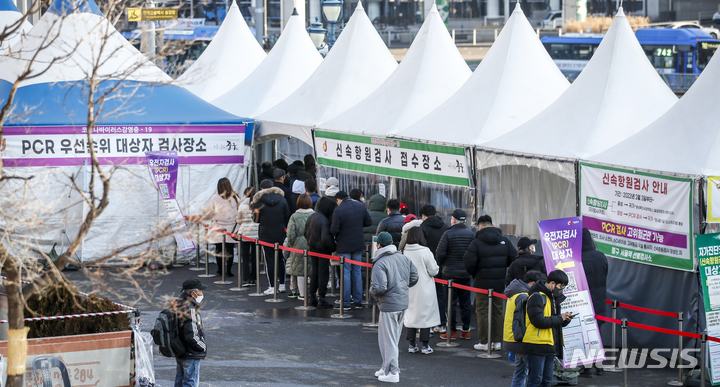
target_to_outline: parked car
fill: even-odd
[[[718,39],[720,36],[720,29],[712,27],[707,27],[700,25],[698,21],[676,21],[678,22],[673,22],[665,24],[664,27],[667,28],[677,29],[680,28],[688,28],[699,29],[705,32],[710,35],[714,39]]]
[[[561,11],[550,11],[542,21],[540,26],[544,29],[551,29],[562,28],[563,24],[562,13]]]

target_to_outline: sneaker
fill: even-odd
[[[298,295],[297,298],[298,300],[303,301],[305,300],[305,297],[303,296]]]
[[[469,330],[462,330],[460,333],[459,337],[463,339],[470,340],[471,338],[471,331]]]
[[[429,346],[423,346],[422,350],[421,351],[422,354],[431,354],[435,351]]]
[[[392,374],[392,373],[388,375],[382,375],[378,377],[378,380],[382,382],[397,383],[399,382],[399,375],[398,373]]]
[[[250,281],[245,281],[242,286],[243,287],[250,287],[255,285]]]
[[[502,349],[502,344],[498,342],[496,343],[492,343],[492,349],[495,351],[501,351]]]
[[[317,303],[317,308],[320,309],[332,309],[333,307],[333,305],[327,302],[324,298],[320,298],[318,302]]]
[[[278,288],[279,288],[278,292],[281,293],[285,293],[286,289],[285,290],[285,286],[284,284],[280,284]]]
[[[294,299],[298,298],[298,294],[294,292],[291,292],[288,296],[288,298]]]
[[[418,347],[415,345],[411,345],[413,344],[409,345],[408,352],[411,353],[416,353],[420,351]]]
[[[338,300],[340,299],[336,300],[335,299],[334,304],[340,304],[340,300]]]
[[[375,375],[377,377],[384,376],[385,374],[383,369],[381,369],[377,371],[376,370]]]
[[[350,310],[351,309],[351,305],[344,305],[343,304],[342,309],[346,310]],[[339,304],[335,306],[334,309],[339,309],[337,310],[341,309],[341,307]]]
[[[264,295],[273,295],[274,293],[274,288],[272,287],[270,287],[263,292]]]
[[[452,331],[451,330],[450,335],[451,340],[456,340],[457,338],[457,331]],[[445,333],[440,335],[440,338],[444,340],[446,340],[448,336],[447,332]]]
[[[435,333],[446,333],[446,326],[442,325],[440,326],[438,326],[433,329]]]
[[[358,310],[362,310],[364,308],[362,304],[360,303],[353,303],[352,306],[352,308]]]
[[[481,351],[487,351],[488,347],[488,344],[483,344],[479,343],[474,345],[474,349]]]

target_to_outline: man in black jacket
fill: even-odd
[[[207,289],[207,286],[203,285],[199,279],[188,279],[183,284],[181,296],[174,303],[174,307],[177,312],[180,338],[185,348],[185,353],[175,358],[177,363],[175,385],[178,386],[188,386],[197,387],[199,384],[199,361],[206,358],[207,350],[200,311],[201,309],[200,304],[203,298],[203,290]]]
[[[427,243],[427,247],[431,250],[437,261],[436,252],[437,247],[442,236],[450,227],[440,217],[436,215],[436,208],[432,205],[426,205],[421,208],[419,212],[423,221],[420,227],[423,233]],[[435,285],[438,304],[438,310],[440,317],[441,324],[433,329],[435,332],[442,333],[446,332],[447,319],[446,314],[447,309],[445,289],[443,285],[436,282]],[[441,268],[435,278],[444,279]]]
[[[335,196],[338,206],[333,213],[331,224],[331,232],[334,236],[336,241],[336,251],[339,256],[356,261],[361,262],[363,253],[366,248],[363,235],[363,228],[370,225],[372,221],[369,213],[364,205],[358,201],[349,198],[347,192],[339,191]],[[362,294],[363,290],[362,283],[361,266],[344,262],[344,273],[343,308],[362,309]]]
[[[390,233],[393,239],[393,244],[398,248],[402,237],[402,228],[405,223],[405,217],[399,212],[400,206],[400,202],[396,199],[390,199],[387,203],[387,209],[388,217],[380,221],[375,236],[379,235],[379,233],[384,231]]]
[[[466,214],[462,209],[456,209],[452,215],[450,228],[442,236],[436,251],[436,259],[442,270],[443,276],[459,285],[472,286],[472,279],[464,265],[463,258],[468,247],[474,239],[474,232],[465,224]],[[460,338],[470,340],[471,336],[469,328],[472,316],[470,295],[469,291],[453,287],[451,302],[453,306],[458,299],[461,311],[462,327]],[[449,333],[452,340],[457,338],[456,312],[454,306],[449,317],[450,331],[440,335],[442,339],[446,339]]]
[[[587,228],[583,228],[582,253],[582,262],[594,309],[595,315],[606,316],[606,283],[608,271],[608,264],[606,256],[602,252],[598,251],[591,234]],[[589,368],[584,368],[581,375],[585,377],[592,377],[592,370]],[[596,367],[596,372],[599,376],[603,374],[603,368]],[[602,325],[605,321],[597,320],[598,326]]]
[[[478,220],[479,230],[464,256],[465,270],[474,277],[473,286],[482,289],[492,289],[496,292],[503,293],[505,289],[505,276],[508,267],[517,255],[517,251],[513,245],[502,233],[500,229],[493,226],[491,216],[483,215]],[[492,317],[492,337],[488,338],[488,311],[489,305],[488,296],[476,292],[475,297],[478,326],[479,343],[474,348],[485,352],[492,341],[492,350],[500,350],[502,344],[503,302],[493,302]]]
[[[274,179],[273,186],[283,191],[284,197],[286,199],[291,216],[296,210],[296,205],[290,200],[292,196],[292,189],[285,185],[287,177],[285,171],[281,169],[276,169],[273,173]]]
[[[306,225],[304,235],[308,244],[309,251],[327,255],[331,255],[336,249],[336,243],[330,231],[330,222],[336,205],[330,200],[318,201],[318,209],[308,219]],[[309,305],[318,307],[320,309],[328,309],[333,306],[325,300],[329,276],[330,260],[325,258],[321,258],[311,255],[312,272],[309,290]],[[317,293],[319,298],[315,298]]]
[[[518,242],[517,246],[518,250],[518,255],[508,269],[505,279],[505,285],[508,286],[514,279],[522,280],[527,272],[532,270],[536,270],[546,274],[545,262],[543,257],[538,255],[534,255],[535,249],[535,245],[539,240],[522,237]]]
[[[273,183],[268,180],[263,180],[260,185],[261,190],[253,196],[253,210],[255,214],[254,221],[259,224],[258,229],[258,237],[262,241],[274,244],[275,243],[282,245],[286,236],[285,229],[291,214],[282,189],[277,187],[273,187]],[[262,246],[266,264],[266,271],[270,286],[265,292],[265,294],[274,294],[274,284],[273,279],[275,267],[274,264],[274,247]],[[285,266],[280,257],[277,269],[278,286],[281,293],[285,291]]]

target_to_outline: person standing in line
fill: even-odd
[[[375,373],[379,381],[398,383],[400,370],[398,360],[399,350],[398,345],[404,319],[404,315],[409,303],[409,289],[418,283],[418,273],[413,263],[394,246],[392,236],[386,232],[380,232],[377,238],[377,249],[373,262],[371,287],[369,292],[377,301],[377,305],[380,311],[378,331],[378,342],[383,362],[382,368]]]
[[[505,278],[507,269],[517,255],[517,251],[508,238],[503,235],[501,230],[493,226],[491,216],[483,215],[478,220],[479,230],[464,256],[465,269],[474,278],[473,287],[484,289],[493,289],[494,292],[501,293],[505,291]],[[503,302],[492,302],[492,316],[491,337],[488,337],[488,327],[489,301],[487,295],[476,293],[475,298],[478,326],[479,342],[474,349],[486,351],[491,344],[493,350],[501,350],[502,340]]]
[[[539,240],[523,237],[517,242],[518,255],[507,270],[505,281],[506,286],[510,284],[514,279],[522,280],[527,272],[531,270],[536,270],[542,272],[544,275],[546,272],[544,258],[538,255],[534,255],[535,249],[535,245]]]
[[[422,220],[417,219],[416,215],[410,214],[405,217],[404,223],[402,230],[401,240],[399,246],[400,251],[404,250],[406,242],[408,233],[411,228],[418,227],[422,224]]]
[[[298,209],[291,217],[288,224],[287,235],[288,241],[291,248],[302,250],[308,250],[308,245],[305,235],[305,230],[307,221],[314,211],[311,208],[312,202],[310,198],[307,194],[303,194],[298,197],[296,205]],[[290,275],[296,280],[292,282],[293,288],[293,295],[297,296],[304,301],[306,287],[308,278],[305,277],[304,255],[302,253],[290,252]],[[312,274],[312,267],[308,264],[307,272],[310,277]]]
[[[256,192],[255,187],[247,187],[244,192],[242,200],[238,209],[236,221],[239,226],[237,232],[241,235],[248,238],[258,239],[258,224],[252,220],[252,199]],[[256,270],[255,264],[256,260],[255,243],[250,241],[240,240],[239,242],[243,273],[243,287],[255,286]]]
[[[349,193],[349,197],[354,200],[355,200],[364,204],[365,202],[364,193],[362,190],[355,188],[357,189],[352,189]]]
[[[316,171],[316,163],[313,155],[312,154],[308,154],[304,156],[304,167],[305,171],[311,175],[313,179],[317,180]]]
[[[608,272],[608,262],[606,256],[601,252],[597,248],[590,232],[588,228],[583,228],[582,255],[581,253],[583,267],[586,277],[594,309],[595,315],[607,317],[606,306],[606,284]],[[588,377],[593,377],[592,369],[584,367],[581,376]],[[604,372],[602,366],[598,367],[593,363],[597,375],[602,375]],[[597,320],[599,328],[605,321]]]
[[[419,212],[421,216],[422,223],[420,227],[423,231],[424,236],[427,242],[427,247],[431,250],[437,262],[436,250],[442,236],[450,227],[440,217],[436,215],[436,208],[432,205],[426,205],[421,208]],[[447,318],[446,314],[447,308],[447,299],[444,286],[439,283],[435,283],[438,306],[438,314],[440,318],[440,325],[432,329],[437,333],[446,333]],[[444,279],[441,267],[435,278],[440,279]]]
[[[451,219],[451,227],[444,233],[439,242],[436,252],[437,263],[443,268],[443,276],[448,279],[452,279],[455,283],[466,286],[472,286],[472,278],[465,268],[463,258],[474,237],[473,231],[465,224],[466,214],[462,209],[456,209],[453,213]],[[454,305],[457,300],[461,309],[462,330],[459,336],[464,339],[471,340],[470,324],[472,319],[470,291],[453,287],[451,302]],[[448,335],[453,339],[457,339],[456,309],[453,305],[449,319],[450,331],[440,335],[441,339],[447,339]]]
[[[405,223],[405,217],[399,212],[400,206],[400,202],[396,199],[390,199],[387,203],[387,209],[388,217],[382,220],[379,224],[376,231],[376,235],[384,231],[389,233],[393,238],[393,243],[397,249],[402,238],[402,229]]]
[[[226,276],[230,277],[234,276],[231,271],[234,259],[234,252],[237,241],[231,237],[224,234],[222,231],[233,232],[236,223],[235,221],[240,203],[237,195],[234,191],[228,178],[221,178],[217,184],[217,193],[212,196],[208,205],[208,211],[212,219],[210,223],[210,231],[208,237],[208,243],[215,245],[215,256],[217,264],[217,274],[222,275],[223,250],[225,252],[226,268]]]
[[[386,208],[386,200],[384,196],[379,194],[376,194],[371,196],[368,202],[368,209],[373,223],[369,226],[364,228],[363,232],[366,245],[371,246],[372,244],[372,238],[377,235],[377,229],[380,222],[387,217]]]
[[[340,191],[339,188],[339,183],[338,179],[334,177],[331,177],[326,180],[326,185],[327,187],[325,191],[323,196],[319,199],[318,198],[315,208],[317,212],[317,207],[320,202],[325,200],[332,202],[334,206],[333,211],[337,204],[335,198],[336,194]]]
[[[333,214],[330,229],[336,241],[336,251],[339,256],[360,262],[365,249],[363,234],[363,227],[369,226],[372,221],[370,215],[364,205],[356,200],[350,199],[345,191],[339,191],[335,196],[338,205]],[[342,304],[344,308],[362,309],[362,298],[363,294],[361,266],[344,262],[344,299]]]
[[[259,224],[258,229],[258,236],[261,241],[273,244],[275,243],[282,244],[286,237],[286,233],[285,229],[290,217],[290,211],[282,189],[273,186],[273,182],[269,180],[265,180],[260,183],[261,190],[253,196],[253,220]],[[274,257],[274,247],[267,246],[263,246],[263,250],[266,268],[266,273],[268,277],[269,287],[263,294],[270,295],[274,293],[274,272],[275,268]],[[281,259],[279,259],[277,271],[279,288],[277,292],[285,293],[285,266]]]
[[[418,283],[409,290],[409,305],[404,318],[404,324],[407,329],[407,339],[409,343],[409,353],[431,354],[434,350],[429,346],[430,329],[440,323],[439,316],[436,312],[438,308],[433,277],[438,273],[439,268],[430,249],[426,247],[427,243],[420,227],[414,227],[408,230],[405,248],[402,252],[413,264],[418,272]],[[421,349],[416,345],[416,336],[419,328],[420,333]]]
[[[207,350],[201,314],[201,303],[204,297],[203,292],[207,287],[198,279],[190,279],[183,282],[181,295],[173,304],[177,313],[178,321],[179,337],[185,348],[185,354],[176,357],[176,375],[174,387],[199,387],[199,362],[207,356]]]
[[[320,197],[318,193],[317,192],[317,184],[315,180],[313,179],[308,179],[306,180],[305,181],[305,193],[309,195],[312,201],[312,208],[316,208],[315,207],[317,201]]]
[[[305,167],[303,162],[299,160],[297,160],[292,163],[298,167],[298,176],[301,181],[304,181],[308,179],[314,179],[314,175],[311,174],[305,170]]]
[[[277,168],[273,173],[274,179],[273,186],[283,191],[284,198],[286,199],[290,214],[294,213],[296,209],[291,199],[292,195],[292,190],[285,184],[289,181],[287,179],[286,172],[282,169]]]
[[[261,168],[262,170],[259,176],[259,180],[261,181],[267,179],[272,180],[274,179],[273,174],[274,170],[272,165],[269,161],[265,161],[264,163],[263,161]]]
[[[318,204],[316,211],[308,218],[305,229],[305,237],[307,241],[309,250],[312,252],[331,256],[336,249],[336,243],[330,231],[330,222],[336,204],[329,200],[320,200]],[[332,308],[332,304],[328,303],[325,299],[327,292],[327,285],[329,278],[330,260],[325,258],[316,257],[311,255],[312,274],[310,283],[308,304],[319,309],[328,309]]]

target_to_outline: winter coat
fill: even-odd
[[[440,318],[438,312],[438,305],[435,285],[433,277],[438,273],[439,267],[436,262],[432,253],[427,247],[417,244],[410,244],[405,246],[403,253],[414,265],[418,273],[418,281],[416,285],[409,290],[409,305],[404,317],[404,325],[409,328],[426,328],[440,325]]]
[[[465,268],[464,259],[465,254],[468,248],[473,241],[475,235],[469,227],[463,223],[458,223],[448,229],[441,238],[436,251],[436,259],[438,263],[442,268],[442,274],[447,277],[466,278],[472,277]]]
[[[515,341],[512,329],[512,323],[514,318],[514,314],[517,304],[528,297],[528,292],[530,288],[523,280],[513,280],[505,289],[504,293],[508,298],[505,309],[503,332],[504,349],[511,352],[522,352],[522,343]]]
[[[389,245],[378,250],[373,260],[372,267],[370,294],[377,300],[377,306],[381,312],[395,312],[407,310],[409,301],[409,288],[415,286],[418,281],[418,273],[413,263],[404,255],[398,251],[394,245]]]
[[[289,219],[287,233],[289,246],[296,249],[307,250],[308,248],[307,240],[305,236],[305,231],[307,220],[314,212],[312,209],[298,209]],[[290,257],[290,270],[289,274],[293,276],[305,276],[303,266],[304,258],[302,253],[291,252]],[[312,274],[311,265],[308,265],[308,276]],[[308,263],[311,261],[308,258]]]
[[[307,220],[304,233],[309,249],[314,252],[325,254],[331,254],[335,251],[336,247],[335,241],[330,231],[330,220],[334,208],[332,207],[333,203],[329,200],[320,200],[318,203],[318,208]]]
[[[299,180],[303,181],[303,182],[309,179],[314,179],[313,175],[307,172],[303,169],[299,169],[298,172],[297,176]]]
[[[218,243],[222,243],[224,238],[226,243],[238,243],[232,238],[214,230],[225,230],[228,232],[234,232],[236,222],[235,220],[237,215],[239,203],[235,195],[228,199],[223,199],[220,195],[216,193],[211,198],[207,208],[208,212],[213,215],[210,223],[211,231],[209,231],[208,242],[212,244]]]
[[[473,241],[464,256],[465,267],[468,273],[474,277],[473,286],[485,289],[492,289],[497,292],[504,292],[506,271],[517,254],[517,250],[509,240],[504,236],[499,228],[493,227],[485,227],[477,232]]]
[[[273,181],[274,180],[273,176],[274,170],[271,166],[270,168],[263,168],[261,173],[259,177],[259,181],[261,182],[266,179],[269,180]]]
[[[337,206],[337,203],[335,199],[327,196],[321,196],[317,201],[314,207],[315,211],[319,211],[320,206],[323,205],[329,212],[328,220],[330,221],[332,220],[332,216],[334,211]]]
[[[507,287],[513,280],[524,280],[525,274],[531,270],[536,270],[542,272],[543,274],[547,274],[543,257],[538,255],[534,255],[529,253],[525,253],[520,255],[512,262],[507,271],[505,278],[505,283]]]
[[[272,187],[259,191],[253,198],[253,203],[252,208],[260,211],[256,218],[258,224],[259,222],[258,233],[259,239],[265,242],[282,244],[286,236],[285,227],[291,215],[282,190],[276,187]]]
[[[372,221],[370,215],[365,207],[361,202],[346,197],[341,203],[333,212],[331,224],[331,232],[334,236],[336,241],[336,252],[339,254],[357,252],[364,252],[366,249],[363,236],[363,227],[371,225]]]
[[[597,250],[589,230],[586,228],[583,229],[582,256],[582,262],[586,277],[594,309],[596,315],[607,316],[606,309],[606,283],[608,271],[608,263],[605,254]]]
[[[372,222],[370,226],[364,227],[363,231],[365,243],[368,245],[372,245],[372,237],[376,235],[377,228],[380,222],[388,216],[385,210],[386,206],[386,201],[385,197],[379,194],[375,194],[370,199],[368,203],[368,207]]]
[[[252,221],[251,198],[245,198],[239,205],[236,220],[239,226],[236,232],[241,235],[249,238],[258,239],[258,224]]]
[[[401,239],[402,233],[402,228],[404,225],[404,216],[398,211],[394,211],[389,214],[389,216],[381,221],[378,226],[375,235],[378,235],[379,233],[384,231],[390,233],[393,239],[393,244],[398,247]]]
[[[427,242],[427,246],[433,253],[436,257],[436,250],[442,235],[451,227],[443,221],[439,216],[434,215],[429,217],[422,222],[421,228],[423,231],[425,238]]]
[[[554,355],[561,359],[563,358],[563,342],[562,327],[567,326],[571,320],[566,321],[562,320],[560,304],[565,300],[565,296],[554,297],[551,291],[545,286],[546,282],[543,280],[539,280],[531,287],[529,292],[530,296],[527,302],[526,321],[527,327],[523,341],[522,349],[527,353],[538,355]]]
[[[315,208],[315,206],[317,202],[320,197],[319,194],[315,193],[310,193],[309,195],[312,201],[312,208]]]
[[[418,219],[416,219],[410,222],[406,223],[405,223],[402,229],[402,233],[401,240],[399,246],[399,251],[403,251],[406,244],[406,243],[408,232],[411,228],[415,227],[419,227],[422,223],[422,221]],[[433,253],[433,257],[434,259],[434,255]]]
[[[289,210],[291,215],[296,211],[297,207],[296,208],[296,203],[293,203],[292,198],[292,193],[291,189],[282,183],[277,181],[273,182],[274,187],[281,189],[288,205]]]
[[[180,297],[174,302],[174,306],[177,312],[178,318],[179,336],[185,348],[185,354],[177,357],[180,359],[205,359],[207,352],[202,320],[200,312],[200,305],[196,302],[194,298],[187,294],[181,293]]]

